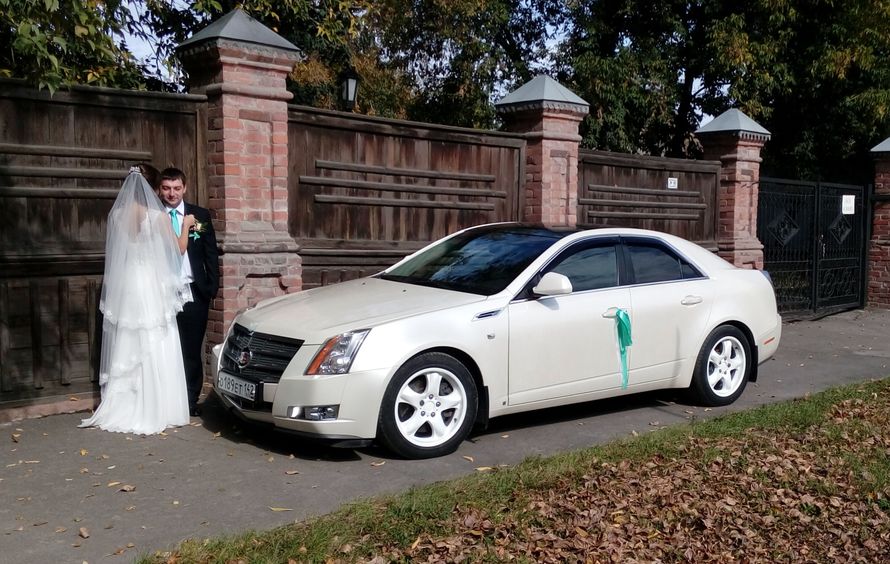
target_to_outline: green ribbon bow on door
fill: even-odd
[[[627,347],[632,346],[631,327],[631,322],[628,313],[622,309],[617,309],[615,317],[620,356],[621,372],[622,379],[621,382],[621,388],[626,389],[628,385]]]

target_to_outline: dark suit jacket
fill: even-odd
[[[210,216],[209,210],[185,202],[185,214],[193,214],[197,221],[204,225],[204,230],[196,240],[190,236],[187,251],[194,282],[193,288],[198,291],[203,299],[208,302],[216,296],[219,286],[220,275],[219,270],[218,251],[216,238]]]

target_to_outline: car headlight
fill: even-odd
[[[363,341],[371,329],[364,329],[356,331],[350,331],[328,339],[313,359],[306,372],[307,375],[343,374],[349,372],[354,359]]]

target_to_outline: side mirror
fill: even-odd
[[[537,285],[532,288],[532,292],[536,295],[543,296],[553,296],[570,294],[573,290],[570,280],[564,275],[554,272],[547,272],[541,279]]]

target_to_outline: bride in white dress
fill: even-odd
[[[125,181],[108,217],[105,268],[100,309],[104,315],[99,380],[101,391],[101,403],[91,417],[81,422],[81,427],[97,427],[108,431],[155,435],[170,426],[180,426],[189,423],[188,401],[176,315],[191,298],[188,284],[181,279],[181,265],[193,216],[187,216],[183,222],[182,235],[177,238],[162,204],[142,175],[134,167]]]

